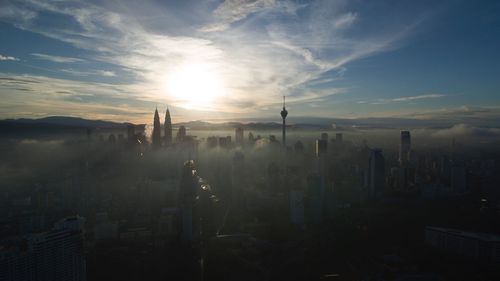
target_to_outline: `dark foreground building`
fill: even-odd
[[[83,227],[84,219],[80,217],[70,217],[62,220],[55,224],[54,228],[50,231],[43,233],[30,235],[23,237],[17,237],[6,244],[0,250],[0,280],[13,281],[29,280],[46,281],[86,281],[86,268],[83,247]]]

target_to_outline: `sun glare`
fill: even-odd
[[[187,63],[178,68],[169,75],[166,80],[166,89],[169,95],[174,98],[177,103],[186,108],[201,109],[209,110],[214,108],[214,104],[218,98],[224,95],[224,89],[221,77],[214,68],[202,63]]]

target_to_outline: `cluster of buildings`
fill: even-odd
[[[412,148],[410,131],[401,131],[396,156],[376,148],[369,148],[365,140],[360,147],[355,145],[337,131],[331,139],[326,132],[310,142],[300,139],[291,144],[286,129],[287,108],[283,102],[281,140],[272,135],[265,139],[250,132],[247,139],[243,127],[234,128],[234,136],[217,137],[212,136],[205,138],[206,158],[196,156],[200,140],[188,135],[185,127],[180,125],[174,138],[170,110],[166,110],[163,126],[157,109],[154,113],[151,146],[142,131],[131,125],[127,127],[126,138],[121,134],[108,136],[108,141],[142,145],[144,154],[139,158],[128,149],[108,153],[107,147],[96,145],[94,154],[103,152],[102,159],[92,153],[84,153],[84,159],[74,174],[63,179],[61,192],[37,187],[31,198],[19,198],[12,202],[17,207],[35,207],[33,212],[26,215],[26,224],[20,222],[17,235],[2,242],[0,250],[0,280],[85,280],[84,236],[88,246],[97,248],[107,241],[118,241],[124,245],[135,244],[162,249],[171,242],[202,246],[215,238],[239,240],[254,222],[237,220],[266,213],[254,221],[267,220],[274,212],[286,215],[279,218],[297,229],[318,228],[338,214],[338,209],[348,209],[359,202],[381,202],[390,197],[411,195],[433,198],[448,194],[465,194],[474,184],[471,180],[471,167],[452,154],[448,156],[425,153],[417,154]],[[448,229],[428,227],[425,231],[426,242],[435,247],[480,259],[498,261],[498,238]],[[85,225],[82,217],[75,216],[58,221],[52,229],[47,229],[46,215],[58,206],[65,211],[70,210],[90,218]],[[196,154],[182,154],[175,148],[184,148],[187,144]],[[120,181],[118,187],[112,187],[114,178],[130,178],[132,182]],[[254,149],[258,143],[267,143],[265,150]],[[234,229],[242,230],[241,236],[231,236]],[[232,219],[233,224],[225,228],[225,221]],[[54,211],[54,217],[61,216],[64,212]],[[263,153],[261,158],[252,158],[256,153]],[[125,173],[138,172],[136,178]],[[216,147],[225,148],[218,151],[210,149]],[[89,158],[95,156],[97,160],[90,162]],[[161,146],[170,148],[160,151]],[[199,248],[201,256],[205,250]]]
[[[77,281],[86,281],[86,264],[84,250],[84,218],[77,216],[63,219],[55,224],[52,230],[44,232],[15,237],[4,242],[0,249],[0,280],[10,281],[21,280],[53,281],[54,280]]]

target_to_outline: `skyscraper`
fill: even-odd
[[[283,108],[281,112],[282,120],[283,120],[282,127],[282,143],[285,148],[286,146],[286,122],[285,120],[288,114],[288,112],[285,107],[285,96],[283,96]]]
[[[328,144],[326,140],[322,139],[317,139],[316,142],[316,155],[318,158],[321,157],[325,157],[327,153],[328,149]]]
[[[243,144],[244,134],[244,129],[241,127],[237,127],[235,130],[235,140],[236,144],[240,144],[239,145]]]
[[[399,160],[400,164],[403,165],[407,164],[409,161],[409,153],[411,149],[411,139],[410,132],[408,131],[401,131],[400,141]]]
[[[47,232],[18,237],[14,247],[0,249],[0,280],[53,280],[86,281],[86,266],[84,250],[84,235],[83,230],[84,218],[77,216],[64,219],[56,223],[53,229]]]
[[[383,192],[385,185],[385,160],[380,149],[372,149],[370,153],[368,169],[367,178],[367,186],[371,197],[378,197]]]
[[[180,126],[178,130],[177,136],[176,138],[177,142],[183,142],[185,140],[186,136],[186,128],[184,126]]]
[[[152,142],[154,147],[159,147],[161,144],[161,126],[159,116],[157,108],[155,111],[154,118],[152,136]]]
[[[165,116],[164,129],[165,145],[170,145],[172,142],[172,125],[170,113],[168,108],[167,108]]]

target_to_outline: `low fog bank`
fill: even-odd
[[[127,155],[119,151],[110,150],[107,144],[111,135],[119,136],[126,135],[125,130],[93,130],[90,136],[86,130],[80,130],[71,134],[44,134],[28,138],[7,136],[0,137],[0,152],[2,156],[0,162],[0,188],[11,186],[20,186],[29,185],[41,181],[70,174],[86,165],[93,169],[100,167],[107,167],[106,163],[116,161],[122,163],[123,172],[137,169],[137,163],[127,162]],[[496,153],[500,152],[500,129],[475,127],[464,124],[459,124],[446,128],[430,128],[410,130],[412,139],[412,148],[421,154],[430,151],[444,151],[453,146],[462,153],[479,156],[483,154]],[[400,138],[400,129],[371,129],[351,127],[349,128],[324,130],[292,128],[287,130],[287,143],[292,149],[298,140],[302,142],[306,151],[313,153],[316,139],[320,138],[321,133],[327,133],[330,139],[335,140],[337,134],[342,134],[344,142],[350,145],[361,147],[365,145],[371,148],[381,148],[386,155],[396,155],[399,148]],[[245,131],[244,137],[247,142],[250,131],[257,138],[262,139],[251,147],[244,147],[245,154],[263,158],[268,157],[277,150],[275,146],[271,145],[269,139],[274,137],[279,142],[281,138],[281,130],[263,130]],[[231,136],[234,141],[234,130],[221,130],[213,129],[193,130],[187,128],[188,134],[195,137],[199,143],[197,151],[202,159],[204,154],[211,156],[216,151],[225,157],[232,157],[234,153],[227,150],[212,150],[207,148],[206,143],[207,138],[214,136],[221,137]],[[177,152],[167,150],[153,155],[145,155],[154,159],[149,162],[154,163],[156,158],[161,159],[167,158],[170,165],[177,171],[184,161],[188,160],[193,155],[187,155]],[[141,166],[141,170],[150,168]],[[174,133],[179,129],[174,126]],[[139,150],[133,153],[144,153]],[[157,168],[151,168],[152,172]]]

